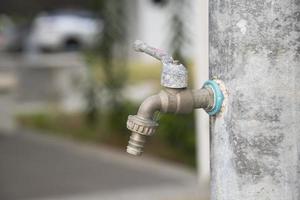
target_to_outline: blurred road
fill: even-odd
[[[19,63],[19,57],[11,54],[8,54],[0,53],[0,126],[1,130],[5,130],[5,132],[8,132],[14,129],[15,125],[14,118],[13,120],[13,115],[15,107],[15,95],[12,91],[16,90],[17,81],[16,76],[16,67]]]
[[[123,152],[115,152],[114,150],[101,147],[93,147],[72,141],[68,141],[51,136],[23,131],[12,134],[0,134],[0,200],[17,200],[21,199],[40,200],[77,200],[82,199],[87,200],[102,199],[106,200],[115,199],[120,200],[149,199],[153,200],[158,199],[198,199],[199,195],[199,190],[196,184],[196,175],[192,172],[180,167],[161,162],[145,157],[135,158],[131,157]]]
[[[95,147],[72,141],[47,135],[33,133],[29,131],[20,130],[16,130],[13,114],[19,109],[19,102],[15,101],[16,85],[18,81],[16,75],[19,68],[23,67],[24,63],[19,57],[15,57],[11,55],[0,54],[0,131],[0,151],[0,200],[100,200],[154,200],[158,199],[163,200],[182,200],[199,199],[199,195],[207,193],[204,188],[200,191],[199,187],[196,183],[196,174],[184,168],[171,164],[145,157],[134,158],[125,153],[125,147],[123,152],[116,152],[115,150],[97,146]],[[53,63],[53,57],[49,56],[49,62]],[[33,109],[27,105],[23,108]],[[60,55],[63,57],[67,55]]]

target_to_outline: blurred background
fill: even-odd
[[[0,169],[0,200],[31,199],[207,199],[207,186],[197,184],[196,162],[196,126],[194,113],[182,116],[160,115],[160,126],[155,136],[148,140],[143,157],[133,158],[125,152],[130,132],[125,128],[128,114],[135,114],[140,104],[144,99],[160,90],[160,76],[161,64],[152,58],[132,51],[132,44],[137,38],[166,51],[190,69],[190,87],[193,87],[193,74],[197,50],[197,10],[199,6],[196,0],[47,0],[1,0],[0,13]]]

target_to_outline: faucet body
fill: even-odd
[[[127,148],[127,152],[133,155],[142,155],[143,149],[147,136],[153,135],[158,127],[158,123],[155,118],[155,112],[181,114],[192,113],[193,109],[202,108],[210,114],[216,114],[220,110],[223,99],[223,95],[218,88],[218,84],[213,81],[207,81],[201,89],[193,90],[187,88],[187,71],[185,67],[177,61],[174,61],[172,57],[162,51],[149,46],[141,41],[136,41],[134,47],[136,51],[144,52],[162,61],[163,65],[163,70],[161,80],[161,84],[164,88],[157,94],[149,97],[142,103],[136,115],[129,115],[127,123],[127,128],[132,131]]]

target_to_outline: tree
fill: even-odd
[[[126,25],[127,21],[126,12],[126,1],[110,0],[95,0],[92,7],[102,18],[104,23],[104,28],[102,33],[99,37],[98,44],[96,48],[93,52],[88,52],[95,55],[93,56],[99,56],[101,61],[101,68],[104,75],[103,85],[102,89],[107,90],[107,96],[105,97],[109,103],[107,107],[110,111],[113,119],[113,115],[118,115],[119,110],[122,109],[122,105],[124,100],[121,94],[121,91],[124,86],[127,79],[127,29]],[[94,116],[95,115],[90,113],[98,113],[94,110],[98,109],[96,103],[94,103],[89,106],[95,105],[93,108],[89,107],[89,117]],[[96,95],[88,95],[87,98],[96,98]],[[90,99],[88,102],[93,102],[95,101]],[[93,84],[92,87],[96,87]],[[95,91],[93,88],[91,91]],[[95,121],[92,118],[91,121]],[[91,81],[94,83],[96,81]]]
[[[183,64],[186,66],[186,62],[182,52],[182,48],[184,47],[184,44],[188,42],[188,25],[186,17],[188,15],[183,13],[188,13],[189,9],[189,2],[186,0],[172,0],[174,1],[170,1],[171,5],[171,20],[170,18],[171,24],[171,32],[170,47],[173,51],[173,57],[177,60],[178,60]]]

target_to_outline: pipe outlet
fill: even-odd
[[[156,112],[166,113],[183,114],[190,113],[195,109],[202,108],[210,115],[216,115],[221,109],[224,97],[224,96],[217,82],[213,80],[208,80],[201,89],[193,90],[187,88],[187,71],[185,67],[177,61],[174,61],[172,57],[160,50],[149,46],[147,44],[140,41],[135,41],[134,48],[136,51],[143,52],[163,62],[163,67],[161,83],[163,89],[158,94],[148,97],[141,105],[136,115],[128,115],[127,127],[131,132],[131,134],[127,148],[127,153],[137,156],[142,155],[147,136],[153,135],[157,129],[159,125],[154,116]]]

